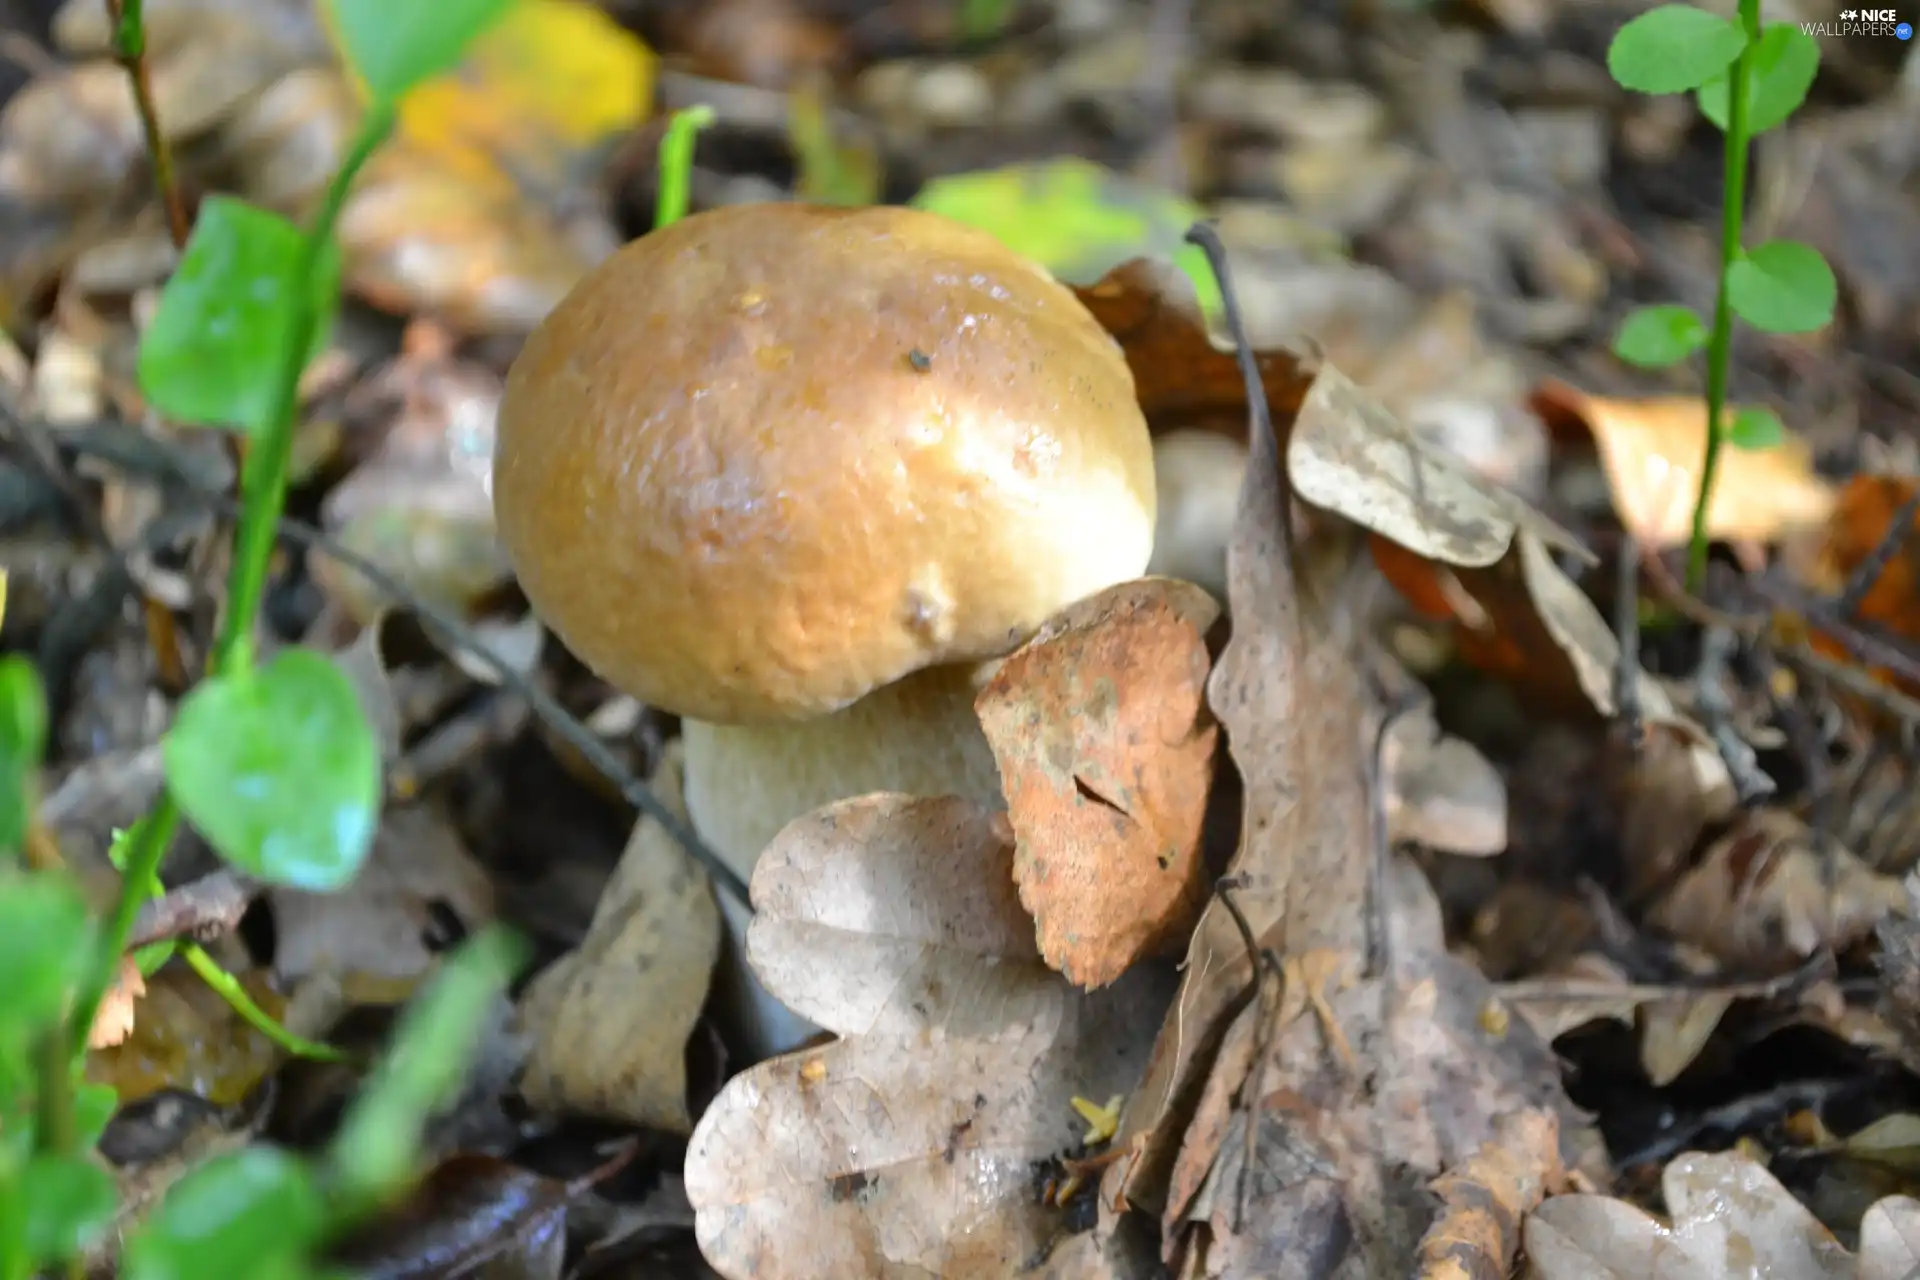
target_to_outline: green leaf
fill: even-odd
[[[68,877],[54,872],[0,874],[0,975],[4,975],[4,999],[0,999],[0,1034],[32,1035],[51,1027],[62,1015],[91,958],[95,934],[86,899]]]
[[[47,728],[47,706],[37,670],[25,657],[10,655],[0,660],[0,854],[17,851],[24,845],[29,819],[29,806],[33,801],[27,786],[42,761]]]
[[[1727,429],[1725,439],[1737,448],[1750,451],[1763,451],[1780,445],[1786,439],[1786,429],[1777,416],[1768,409],[1757,407],[1741,408]]]
[[[1792,24],[1781,22],[1768,25],[1749,55],[1746,130],[1751,137],[1781,125],[1798,109],[1813,84],[1819,64],[1819,42]],[[1703,84],[1696,93],[1701,111],[1723,132],[1729,127],[1730,69]]]
[[[18,1186],[27,1250],[37,1265],[62,1261],[75,1257],[104,1233],[118,1205],[117,1189],[109,1173],[92,1161],[78,1156],[38,1155],[28,1161]]]
[[[1204,212],[1189,201],[1080,158],[1062,158],[937,178],[925,184],[910,204],[988,232],[1070,284],[1091,285],[1119,264],[1136,257],[1155,256],[1172,261],[1193,282],[1204,314],[1213,319],[1224,313],[1219,291],[1203,251],[1184,242],[1185,233]]]
[[[1692,91],[1726,69],[1746,46],[1746,33],[1738,23],[1689,5],[1670,4],[1649,10],[1623,25],[1610,45],[1607,58],[1609,73],[1624,88],[1646,94],[1670,94]]]
[[[1689,308],[1678,305],[1658,305],[1639,309],[1631,313],[1623,324],[1614,344],[1615,353],[1630,363],[1647,368],[1666,367],[1677,363],[1703,348],[1708,342],[1709,334],[1702,320]]]
[[[113,1087],[82,1080],[75,1085],[74,1116],[78,1139],[83,1148],[93,1148],[118,1110],[120,1098]]]
[[[508,10],[513,0],[326,0],[334,34],[346,58],[375,99],[392,105],[417,85],[454,68],[468,44]]]
[[[172,1185],[155,1213],[128,1243],[122,1273],[124,1280],[251,1280],[259,1275],[285,1274],[284,1260],[304,1253],[318,1238],[323,1222],[323,1206],[306,1165],[295,1156],[270,1145],[252,1145],[201,1164]]]
[[[430,1115],[451,1101],[465,1076],[488,1008],[526,961],[526,949],[517,936],[498,926],[479,932],[446,957],[442,967],[402,1016],[391,1048],[342,1121],[327,1154],[338,1184],[350,1202],[379,1202],[414,1174],[422,1125]]]
[[[310,891],[334,891],[351,880],[364,859],[375,830],[382,792],[379,752],[362,705],[346,675],[321,653],[288,648],[258,670],[204,680],[182,702],[174,725],[162,744],[167,783],[184,813],[222,857],[249,874],[267,882]]]
[[[203,201],[183,258],[163,290],[156,313],[140,341],[135,370],[142,394],[163,414],[182,423],[227,428],[254,435],[267,431],[290,325],[296,323],[298,306],[313,305],[316,316],[312,342],[302,366],[323,350],[339,296],[340,258],[337,246],[327,245],[311,283],[298,279],[305,241],[303,233],[285,218],[228,196],[212,196]]]
[[[1810,332],[1821,328],[1831,321],[1837,298],[1837,285],[1832,271],[1817,250],[1797,241],[1779,240],[1756,245],[1729,266],[1727,280],[1729,303],[1739,316],[1756,327],[1769,332],[1786,334]]]

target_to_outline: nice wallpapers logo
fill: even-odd
[[[1799,23],[1800,30],[1805,34],[1817,37],[1840,36],[1859,36],[1890,37],[1903,41],[1911,40],[1913,29],[1911,23],[1900,19],[1896,11],[1891,9],[1846,9],[1839,12],[1837,22]]]

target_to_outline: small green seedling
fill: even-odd
[[[1725,134],[1720,279],[1711,326],[1686,306],[1667,304],[1642,308],[1627,316],[1613,349],[1624,360],[1645,368],[1671,367],[1705,349],[1707,357],[1705,397],[1709,427],[1692,524],[1687,578],[1690,589],[1698,590],[1706,567],[1706,516],[1723,442],[1745,449],[1766,449],[1784,440],[1784,427],[1768,409],[1746,408],[1728,420],[1726,401],[1734,315],[1763,331],[1786,334],[1814,332],[1831,322],[1838,294],[1834,274],[1816,249],[1797,241],[1779,240],[1743,247],[1743,213],[1751,138],[1785,122],[1807,97],[1819,65],[1817,41],[1790,22],[1760,23],[1758,0],[1740,0],[1734,21],[1686,4],[1665,4],[1632,19],[1616,34],[1608,53],[1609,72],[1626,89],[1654,95],[1693,93],[1703,114]]]
[[[341,290],[341,261],[333,232],[356,175],[393,130],[401,101],[415,86],[456,66],[467,44],[504,13],[514,0],[323,0],[326,17],[367,98],[358,133],[308,225],[222,195],[205,199],[189,232],[141,63],[146,45],[142,0],[105,0],[153,157],[155,180],[185,249],[139,345],[135,373],[150,408],[179,424],[226,430],[246,439],[240,512],[222,621],[206,677],[188,693],[161,744],[164,784],[157,806],[115,839],[111,855],[122,881],[111,913],[99,919],[69,871],[27,858],[49,715],[37,672],[21,658],[0,659],[0,970],[8,985],[0,1007],[0,1280],[28,1280],[56,1267],[74,1276],[116,1220],[119,1194],[105,1165],[90,1155],[119,1104],[113,1091],[84,1080],[85,1048],[142,906],[162,890],[157,870],[184,816],[226,862],[267,883],[312,891],[339,889],[356,874],[373,842],[382,797],[379,747],[353,685],[327,655],[295,646],[256,663],[253,638],[286,494],[301,375],[326,344]],[[416,1171],[421,1126],[465,1070],[485,1012],[524,959],[519,945],[505,934],[483,932],[451,956],[409,1012],[393,1047],[332,1146],[316,1159],[255,1145],[189,1170],[126,1240],[122,1272],[138,1280],[319,1277],[324,1244],[401,1190]],[[278,1027],[196,943],[180,938],[135,953],[145,972],[177,953],[252,1023],[295,1054],[334,1056]]]

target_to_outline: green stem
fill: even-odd
[[[278,523],[284,510],[289,464],[294,437],[299,385],[316,331],[318,314],[311,288],[357,173],[390,132],[396,119],[391,104],[378,103],[370,109],[346,158],[333,177],[304,242],[295,277],[305,285],[287,332],[265,433],[248,453],[242,492],[244,507],[236,537],[226,612],[211,660],[214,675],[231,675],[251,668],[251,634],[263,595]]]
[[[36,1145],[43,1154],[72,1155],[78,1148],[77,1132],[74,1120],[74,1066],[66,1047],[65,1038],[57,1026],[41,1038],[39,1049]]]
[[[685,216],[689,203],[690,176],[695,138],[699,131],[715,120],[713,107],[701,104],[676,112],[669,122],[660,149],[658,161],[658,185],[654,230],[668,226]]]
[[[193,971],[252,1026],[280,1047],[293,1055],[318,1061],[348,1063],[354,1061],[351,1055],[327,1045],[303,1039],[289,1031],[255,1003],[237,980],[223,969],[205,950],[196,944],[182,944],[180,951]]]
[[[1726,427],[1724,420],[1730,367],[1733,313],[1728,282],[1731,268],[1741,251],[1749,147],[1747,101],[1752,55],[1761,38],[1758,0],[1739,0],[1739,15],[1748,43],[1731,68],[1729,78],[1728,116],[1725,143],[1720,274],[1708,353],[1707,384],[1708,426],[1697,499],[1693,514],[1686,581],[1689,591],[1697,594],[1703,586],[1708,552],[1707,519]]]
[[[396,117],[390,103],[371,107],[347,156],[333,178],[303,244],[295,278],[305,285],[296,303],[282,350],[267,432],[248,453],[242,484],[243,508],[229,577],[227,606],[210,664],[214,676],[236,676],[251,670],[253,629],[263,595],[278,523],[284,508],[300,381],[319,320],[311,287],[357,173],[392,130]],[[69,1038],[76,1055],[84,1054],[91,1026],[116,971],[139,910],[148,897],[181,816],[171,793],[163,791],[154,810],[145,817],[128,850],[120,892],[89,982],[77,1004]]]
[[[70,1051],[77,1059],[84,1056],[98,1009],[114,979],[141,905],[149,898],[161,864],[177,830],[181,814],[170,793],[163,788],[155,808],[142,818],[129,834],[120,893],[96,955],[93,971],[76,1004],[69,1032]]]

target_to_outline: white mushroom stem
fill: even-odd
[[[688,719],[682,720],[686,802],[693,827],[714,852],[749,883],[760,853],[789,822],[829,803],[874,792],[961,796],[1004,808],[997,765],[973,710],[974,696],[988,667],[951,665],[926,669],[885,686],[836,713],[811,720],[753,725],[726,725]],[[792,1050],[818,1030],[761,989],[741,954],[751,908],[720,893],[737,986],[721,999],[739,1025],[732,1028],[754,1058]]]

